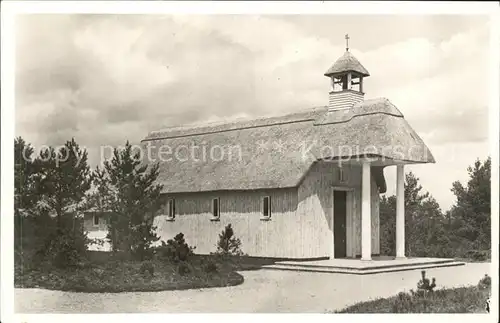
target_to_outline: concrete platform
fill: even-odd
[[[341,273],[361,275],[400,271],[415,270],[420,270],[439,267],[448,267],[466,265],[463,262],[445,258],[404,258],[382,257],[375,257],[369,261],[349,258],[341,259],[314,260],[310,261],[282,261],[269,265],[263,266],[263,269],[300,271],[332,273]]]

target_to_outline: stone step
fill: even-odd
[[[347,267],[343,268],[339,267],[315,266],[299,265],[295,265],[276,264],[263,266],[261,269],[294,271],[329,273],[338,273],[362,275],[392,272],[403,271],[427,269],[434,268],[460,266],[465,265],[465,262],[455,261],[450,261],[446,262],[413,264],[407,264],[403,265],[382,267],[381,265],[374,268],[359,268]]]
[[[324,263],[318,264],[319,263],[297,262],[290,262],[286,261],[280,262],[275,263],[275,265],[297,267],[320,268],[339,269],[346,270],[344,269],[357,270],[369,270],[391,268],[405,267],[409,266],[420,265],[434,265],[452,263],[456,261],[453,259],[437,259],[433,260],[428,260],[416,262],[401,262],[397,263],[385,262],[384,264],[380,264],[372,263],[362,267],[358,266],[341,265]]]

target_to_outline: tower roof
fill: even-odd
[[[355,72],[360,74],[363,76],[369,76],[370,74],[362,64],[347,50],[342,57],[341,57],[325,72],[324,76],[331,76],[336,75],[347,72]]]

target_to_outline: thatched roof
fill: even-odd
[[[369,76],[370,74],[362,64],[348,51],[346,51],[343,56],[338,59],[333,65],[332,67],[325,72],[324,76],[332,76],[337,75],[341,73],[348,72],[356,72],[363,76]]]
[[[191,127],[176,127],[150,133],[142,142],[144,146],[150,145],[151,162],[160,161],[160,171],[159,182],[164,185],[164,193],[227,190],[245,190],[293,187],[298,186],[314,162],[327,159],[346,158],[362,155],[383,158],[390,162],[399,161],[410,163],[433,163],[434,158],[422,140],[409,125],[397,108],[386,99],[376,99],[358,103],[351,109],[331,111],[324,107],[283,116]],[[373,168],[374,176],[382,192],[385,186],[381,164]],[[194,157],[189,149],[197,146]],[[164,155],[158,156],[160,148]],[[203,160],[203,151],[207,152]]]

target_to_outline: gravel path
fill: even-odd
[[[44,289],[15,289],[15,312],[20,313],[144,313],[195,312],[241,312],[245,313],[256,312],[321,312],[337,310],[351,304],[375,298],[392,296],[401,291],[415,288],[417,282],[420,278],[420,270],[362,276],[342,274],[294,272],[287,271],[260,270],[242,272],[246,280],[242,285],[231,287],[196,290],[124,293],[113,294],[107,293],[79,293],[43,290]],[[427,277],[435,277],[438,287],[454,287],[475,284],[487,273],[491,276],[491,263],[475,263],[457,267],[429,269]]]

